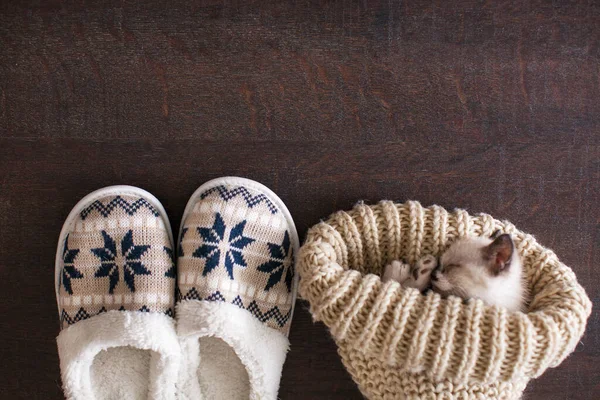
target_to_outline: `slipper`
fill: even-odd
[[[166,400],[175,398],[175,389],[180,361],[180,349],[173,318],[176,269],[173,260],[173,242],[171,229],[165,210],[157,199],[146,191],[131,186],[112,186],[95,191],[80,201],[70,213],[61,231],[55,262],[55,286],[61,330],[57,340],[64,393],[67,399],[145,399]]]
[[[239,400],[256,399],[267,400],[276,399],[283,365],[289,346],[288,336],[296,298],[297,277],[294,273],[293,258],[298,249],[298,237],[293,220],[285,205],[271,190],[256,182],[244,178],[228,177],[210,181],[196,190],[186,206],[179,234],[177,328],[183,356],[178,391],[181,399]]]

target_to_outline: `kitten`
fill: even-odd
[[[474,298],[479,298],[487,304],[501,306],[513,311],[526,311],[527,288],[522,276],[522,261],[509,234],[495,235],[490,238],[470,237],[462,238],[453,243],[441,256],[439,262],[431,255],[425,256],[413,267],[397,260],[386,266],[382,280],[385,282],[391,279],[399,282],[404,287],[412,287],[423,291],[431,285],[431,289],[445,297],[452,295],[465,299]]]

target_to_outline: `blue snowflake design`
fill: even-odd
[[[72,317],[63,309],[60,316],[61,322],[67,322],[68,325],[71,325],[82,320],[84,320],[90,318],[91,316],[84,308],[80,308],[76,314]],[[106,311],[104,308],[104,311],[100,310],[99,314]]]
[[[282,327],[286,324],[290,317],[292,313],[292,308],[285,314],[283,314],[277,305],[263,313],[257,305],[256,301],[252,301],[246,309],[250,312],[260,321],[264,323],[271,319],[275,319],[275,320],[280,327]]]
[[[139,209],[144,207],[150,210],[155,217],[157,217],[161,214],[146,200],[142,198],[132,202],[131,203],[119,196],[116,196],[105,205],[99,200],[95,201],[87,207],[82,210],[80,214],[82,220],[84,220],[96,209],[105,219],[109,216],[115,208],[120,207],[130,216],[134,215]]]
[[[193,287],[184,295],[179,289],[179,288],[176,289],[177,293],[176,293],[178,301],[187,300],[202,300],[202,297],[196,289],[197,288]]]
[[[171,266],[168,271],[165,272],[165,277],[174,278],[176,278],[176,267],[174,259],[174,254],[173,249],[170,248],[166,246],[163,246],[163,250],[168,254],[169,258],[171,261]]]
[[[141,263],[141,256],[145,254],[150,247],[149,245],[134,245],[132,230],[129,230],[121,241],[121,255],[126,259],[123,266],[124,274],[124,280],[131,292],[135,292],[135,275],[149,275],[152,273]],[[108,235],[105,231],[101,231],[104,241],[104,247],[91,249],[92,253],[99,258],[101,263],[94,276],[97,277],[109,277],[110,286],[109,287],[109,293],[112,294],[119,280],[119,267],[117,264],[118,252],[115,240]]]
[[[291,247],[290,238],[288,233],[286,230],[282,244],[267,243],[270,254],[270,259],[266,262],[258,266],[259,271],[270,274],[269,278],[264,290],[267,291],[281,281],[285,267],[285,263],[289,256],[291,256]],[[291,291],[294,274],[293,266],[291,264],[285,273],[285,283],[289,293]]]
[[[181,235],[179,243],[178,252],[178,257],[184,257],[183,243],[183,239],[189,228],[185,227],[187,228],[183,228],[181,232]]]
[[[80,251],[79,249],[68,249],[68,234],[65,239],[63,251],[63,266],[61,278],[62,283],[66,292],[73,296],[73,292],[71,284],[71,279],[79,279],[83,278],[83,274],[74,266],[75,257],[76,258]]]
[[[64,309],[62,309],[60,319],[62,323],[66,322],[69,326],[73,324],[80,321],[91,318],[93,316],[108,312],[108,310],[103,306],[99,311],[95,312],[88,312],[82,306],[72,318]],[[172,308],[168,308],[164,313],[166,315],[170,317],[174,317],[174,312]],[[138,311],[143,312],[153,312],[144,304]],[[122,305],[117,311],[127,311]]]
[[[243,302],[240,296],[239,295],[234,298],[234,300],[230,303],[237,306],[242,309],[245,309]]]
[[[273,318],[279,327],[283,327],[289,320],[292,314],[292,307],[284,315],[277,305],[264,312],[261,311],[256,301],[254,299],[246,308],[240,296],[238,295],[230,303],[240,308],[248,310],[253,316],[263,323],[267,322]],[[194,288],[189,290],[187,294],[182,296],[181,299],[186,300],[200,300],[220,302],[225,302],[227,301],[220,291],[217,291],[204,298],[202,298],[196,289]]]
[[[224,297],[220,292],[221,291],[217,291],[204,299],[207,301],[221,302],[225,302],[226,301]]]
[[[242,235],[246,224],[245,220],[239,223],[232,228],[227,236],[227,228],[220,214],[221,213],[217,213],[212,227],[208,228],[204,227],[198,227],[197,230],[203,240],[203,244],[195,250],[192,256],[199,258],[204,258],[206,261],[202,274],[204,277],[218,266],[220,262],[222,254],[221,248],[225,246],[226,250],[224,256],[224,264],[230,279],[234,280],[234,266],[245,268],[247,265],[243,257],[242,252],[244,248],[256,240]]]
[[[264,194],[260,194],[253,196],[248,189],[242,186],[233,188],[230,191],[225,185],[220,185],[215,187],[214,187],[201,194],[200,198],[203,199],[210,195],[211,193],[218,192],[223,200],[227,201],[239,195],[241,195],[247,203],[248,207],[252,208],[258,204],[262,202],[266,203],[269,209],[272,214],[276,214],[278,210],[271,200]]]

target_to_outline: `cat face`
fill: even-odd
[[[476,237],[462,238],[453,243],[441,257],[439,267],[432,275],[432,285],[435,291],[445,296],[454,295],[465,299],[478,298],[490,305],[499,305],[513,311],[521,310],[524,306],[524,286],[521,280],[522,270],[521,261],[510,235],[504,234],[492,239]]]

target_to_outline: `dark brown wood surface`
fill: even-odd
[[[529,385],[527,399],[600,399],[600,38],[600,3],[593,1],[202,1],[46,1],[0,2],[0,316],[0,399],[61,399],[58,356],[55,343],[58,327],[53,285],[55,247],[60,228],[71,207],[89,191],[111,184],[132,184],[153,192],[164,204],[176,229],[188,196],[205,180],[224,175],[239,175],[259,180],[273,189],[288,204],[302,237],[309,227],[335,210],[350,208],[357,200],[408,199],[505,217],[556,251],[562,261],[573,268],[595,305],[586,334],[573,356]],[[362,397],[343,368],[328,333],[320,323],[313,324],[305,303],[299,302],[291,335],[292,348],[285,366],[280,393],[282,399],[358,399]]]

